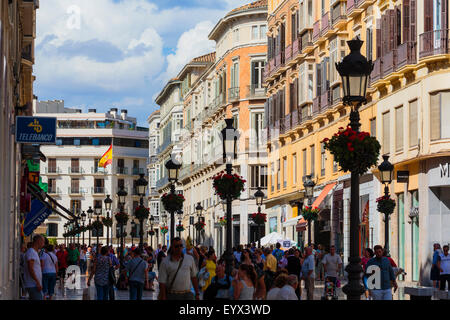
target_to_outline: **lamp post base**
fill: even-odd
[[[347,300],[360,300],[362,295],[365,290],[361,283],[361,274],[363,271],[362,267],[360,263],[361,259],[358,257],[349,257],[349,263],[345,269],[348,274],[349,282],[343,287],[343,291],[347,296]]]

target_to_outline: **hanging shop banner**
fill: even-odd
[[[23,228],[25,236],[28,236],[47,219],[47,217],[51,214],[52,210],[46,206],[39,200],[36,199],[32,201],[31,207],[31,211],[27,214],[25,219],[24,228]]]
[[[16,133],[15,137],[17,143],[46,144],[56,144],[56,117],[36,117],[16,116]]]

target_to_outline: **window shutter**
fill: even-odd
[[[295,34],[296,22],[296,14],[292,14],[291,17],[291,42],[293,43],[295,41],[295,37],[296,33]]]
[[[382,43],[382,56],[383,56],[390,51],[389,46],[390,41],[389,40],[389,18],[387,13],[385,13],[382,17],[382,25],[381,29],[383,34]]]
[[[234,79],[235,74],[234,69],[235,69],[235,65],[233,64],[232,63],[230,70],[231,68],[230,72],[231,76],[231,87],[234,87],[235,85],[235,77]]]
[[[298,104],[298,83],[299,79],[297,77],[294,81],[294,110],[297,110],[299,102]]]
[[[285,51],[285,29],[286,27],[284,23],[282,24],[281,25],[281,46],[280,51],[283,52]]]
[[[442,19],[441,17],[442,30],[447,30],[448,22],[448,0],[444,0],[442,1],[441,2],[441,13]]]
[[[258,83],[257,75],[256,70],[256,64],[255,62],[251,62],[252,81],[251,83],[256,87],[256,86]]]
[[[410,41],[410,0],[403,0],[403,40],[404,44],[405,42]]]
[[[383,150],[382,152],[383,154],[390,153],[390,114],[391,113],[387,112],[382,115],[382,119],[383,123],[382,122],[383,132],[383,141],[382,146]]]
[[[381,57],[382,55],[382,30],[378,28],[377,30],[376,28],[376,57],[377,59]],[[380,22],[381,24],[381,21]]]
[[[396,135],[396,151],[399,151],[403,149],[403,138],[404,132],[403,127],[403,107],[400,107],[395,109]]]
[[[417,112],[418,100],[416,100],[409,103],[409,146],[412,147],[416,146],[418,143],[418,116]]]
[[[413,42],[416,42],[417,32],[417,4],[416,0],[410,0],[410,31],[409,36],[410,36],[409,40]]]
[[[397,27],[396,18],[396,13],[394,9],[390,9],[392,10],[388,10],[388,15],[389,21],[388,19],[389,30],[388,28],[389,34],[389,48],[387,52],[389,52],[396,48],[396,25]]]
[[[429,32],[433,31],[433,0],[424,0],[424,32]]]
[[[289,102],[289,113],[292,113],[294,109],[294,94],[295,90],[294,87],[294,83],[291,83],[289,89],[290,87]]]
[[[316,67],[316,97],[320,95],[321,93],[321,64],[317,64]]]
[[[441,125],[440,127],[441,119],[440,115],[441,113],[441,95],[442,94],[438,93],[436,94],[432,94],[430,97],[430,127],[431,140],[437,140],[441,138]]]

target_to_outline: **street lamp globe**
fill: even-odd
[[[178,174],[182,164],[173,162],[172,159],[170,159],[166,162],[165,166],[168,171],[168,180],[171,182],[177,182],[178,180]]]
[[[92,219],[94,211],[93,210],[91,206],[88,207],[90,208],[86,211],[88,215],[88,219]]]
[[[388,161],[389,157],[388,155],[384,155],[383,157],[384,161],[378,166],[378,168],[380,172],[380,178],[382,183],[385,184],[389,184],[392,182],[394,174],[394,166]]]
[[[256,192],[255,191],[254,198],[255,196],[257,206],[262,206],[263,204],[264,196],[265,196],[260,187],[259,186]]]
[[[82,211],[81,216],[81,221],[84,223],[86,220],[86,215],[85,211]]]
[[[358,105],[366,102],[366,93],[368,85],[368,80],[373,69],[373,65],[372,61],[368,61],[360,52],[363,42],[358,38],[353,40],[347,41],[347,43],[351,51],[349,55],[345,56],[341,62],[336,64],[336,68],[342,79],[342,83],[344,95],[343,100],[344,104],[351,105]]]
[[[231,119],[225,119],[226,125],[226,126],[221,132],[222,137],[223,141],[223,159],[227,164],[231,164],[234,159],[236,158],[236,154],[237,138],[236,130],[233,126],[233,122],[234,122],[233,118],[229,118]]]
[[[148,184],[147,180],[144,178],[144,174],[140,174],[140,178],[136,181],[136,184],[138,195],[142,197],[145,196],[146,192],[146,188]]]
[[[311,175],[307,175],[304,184],[305,189],[306,193],[306,195],[308,198],[312,198],[313,196],[313,195],[315,184],[313,180],[312,182]]]
[[[126,198],[128,194],[124,189],[122,186],[119,191],[117,193],[119,203],[122,207],[126,202]]]
[[[105,208],[106,211],[110,211],[111,209],[112,202],[113,202],[111,198],[110,199],[110,195],[107,195],[106,199],[104,200]]]
[[[195,209],[196,209],[197,216],[200,217],[202,216],[203,207],[202,207],[200,202],[198,202],[198,203]]]

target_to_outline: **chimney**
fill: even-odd
[[[88,113],[96,113],[96,109],[88,109]]]
[[[110,111],[111,115],[115,118],[117,114],[118,109],[116,108],[111,108]]]
[[[123,120],[125,120],[127,116],[127,110],[126,109],[122,109],[121,112],[121,116]]]

